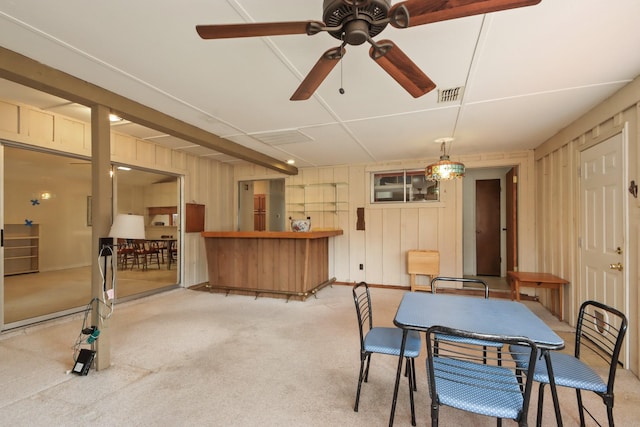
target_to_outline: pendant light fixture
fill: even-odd
[[[463,163],[451,161],[446,148],[446,144],[452,142],[453,138],[448,137],[446,138],[440,138],[434,141],[441,144],[441,151],[442,153],[438,162],[428,165],[425,169],[425,175],[427,180],[434,181],[450,180],[464,177],[465,173],[465,167]]]

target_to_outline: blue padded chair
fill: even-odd
[[[595,301],[586,301],[580,307],[576,329],[574,355],[557,352],[550,352],[554,380],[557,386],[569,387],[576,390],[581,426],[585,425],[584,411],[599,425],[600,425],[590,412],[585,408],[582,401],[581,390],[592,391],[601,397],[606,406],[609,426],[614,426],[613,410],[614,398],[614,386],[616,370],[619,363],[619,355],[627,328],[627,320],[625,315],[616,309]],[[545,362],[541,362],[536,365],[533,376],[534,380],[540,383],[538,402],[537,425],[541,426],[544,391],[544,385],[549,383],[549,377]],[[606,382],[583,360],[579,358],[587,353],[594,358],[603,360],[608,366],[608,378]],[[519,368],[529,369],[528,359],[522,356],[515,359]]]
[[[427,374],[431,399],[431,412],[432,426],[438,426],[439,418],[439,407],[443,405],[478,414],[497,418],[497,425],[502,426],[502,419],[513,419],[521,426],[526,426],[532,383],[532,379],[528,377],[512,363],[497,366],[498,358],[487,358],[474,343],[479,342],[499,344],[504,348],[512,347],[521,353],[520,357],[526,357],[531,367],[535,369],[537,348],[533,342],[526,338],[480,334],[439,326],[432,326],[427,332]],[[442,342],[441,336],[453,337],[452,341]]]
[[[361,282],[353,287],[352,291],[357,315],[360,339],[360,369],[354,411],[358,411],[360,393],[362,382],[368,382],[370,360],[373,353],[390,355],[399,357],[403,331],[396,327],[374,327],[371,300],[368,284]],[[421,339],[419,333],[415,331],[409,331],[406,340],[404,355],[406,362],[406,374],[409,384],[412,425],[415,425],[415,415],[413,393],[416,389],[415,358],[419,355],[421,347]]]
[[[489,289],[487,284],[483,280],[475,278],[467,278],[445,277],[434,277],[431,282],[431,292],[435,294],[437,291],[437,282],[455,282],[459,283],[481,285],[482,294],[486,300],[489,298]],[[487,348],[493,348],[496,350],[498,357],[498,364],[501,365],[501,356],[502,344],[498,342],[486,342],[463,339],[459,337],[449,337],[443,336],[438,338],[444,341],[451,340],[465,341],[469,344],[472,344],[483,347],[484,356],[486,357]],[[468,293],[471,293],[475,289],[468,288],[463,290]]]

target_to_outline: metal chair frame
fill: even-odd
[[[556,352],[550,353],[555,385],[576,389],[576,394],[581,426],[585,426],[585,411],[593,421],[601,425],[583,404],[581,390],[591,391],[601,397],[606,407],[609,426],[614,427],[613,409],[614,403],[614,387],[616,371],[619,364],[619,356],[628,325],[627,317],[617,309],[596,301],[586,301],[580,306],[576,330],[574,356]],[[534,371],[534,380],[539,383],[537,425],[541,427],[544,393],[544,386],[549,383],[549,378],[545,364],[539,363]],[[586,350],[607,363],[609,367],[606,384],[595,371],[580,358],[585,352],[582,350]],[[516,360],[518,366],[524,369],[528,367],[524,361]]]
[[[441,326],[433,326],[427,330],[426,340],[427,344],[427,371],[431,400],[431,414],[432,426],[437,427],[439,422],[439,406],[444,405],[483,415],[497,417],[497,425],[501,427],[503,418],[513,419],[521,426],[526,426],[533,379],[510,363],[506,366],[498,365],[498,358],[487,359],[486,355],[480,355],[477,346],[468,342],[490,342],[503,346],[512,345],[528,359],[529,366],[535,369],[537,349],[535,343],[525,337],[517,337],[482,334],[459,330]],[[453,337],[455,340],[439,343],[438,352],[435,348],[441,336]]]
[[[489,288],[486,282],[480,279],[476,278],[463,278],[439,276],[435,277],[431,280],[431,292],[435,294],[437,286],[435,286],[437,282],[444,281],[452,282],[469,283],[477,284],[482,285],[484,293],[484,298],[487,299],[489,298]]]
[[[431,284],[431,292],[435,294],[437,293],[437,282],[443,281],[452,282],[469,283],[482,285],[485,299],[489,299],[489,289],[487,284],[483,280],[476,278],[461,278],[440,276],[432,279]],[[496,349],[499,366],[501,363],[501,351],[502,347],[501,343],[476,341],[467,341],[468,344],[478,345],[483,347],[483,355],[486,360],[487,354],[487,348],[491,347]],[[455,339],[450,337],[442,336],[438,338],[445,341]],[[436,346],[436,352],[437,350],[437,344]]]
[[[354,408],[354,412],[358,412],[362,382],[368,382],[369,371],[371,356],[374,353],[400,356],[400,349],[402,342],[403,330],[396,327],[374,327],[371,299],[368,285],[364,281],[353,286],[352,293],[356,309],[360,340],[360,368]],[[415,359],[419,354],[422,345],[419,333],[415,331],[408,331],[404,354],[406,362],[405,374],[408,378],[412,425],[416,426],[415,415],[414,398],[413,394],[417,389],[415,370]],[[377,341],[368,346],[367,341]]]

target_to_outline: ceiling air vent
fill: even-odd
[[[451,102],[458,101],[461,99],[464,87],[460,86],[462,87],[458,87],[446,89],[438,89],[438,103]]]
[[[256,139],[266,144],[273,146],[298,143],[310,142],[314,140],[307,135],[297,130],[285,130],[281,131],[249,134]]]

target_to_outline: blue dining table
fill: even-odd
[[[438,325],[477,333],[512,336],[524,336],[534,341],[544,356],[551,381],[550,385],[558,426],[562,425],[549,351],[562,349],[566,343],[551,328],[522,303],[505,299],[490,299],[448,294],[437,294],[418,292],[407,292],[402,298],[394,320],[396,326],[404,330],[400,353],[403,354],[407,334],[409,330],[425,331],[432,326]],[[400,356],[396,378],[389,424],[393,425],[403,359]],[[415,426],[415,419],[411,422]]]

